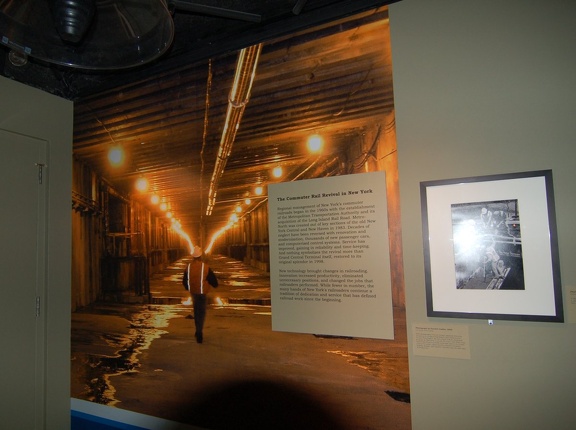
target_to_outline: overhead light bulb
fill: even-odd
[[[151,203],[155,205],[157,205],[160,201],[159,195],[153,194],[150,199]]]
[[[273,169],[272,173],[275,178],[279,178],[282,177],[283,171],[282,167],[280,166],[278,166]]]
[[[263,194],[263,187],[261,186],[259,186],[255,188],[255,194],[259,196]]]
[[[122,164],[124,160],[124,152],[121,146],[113,146],[108,152],[108,158],[111,164],[115,166],[118,166]]]
[[[146,192],[148,189],[149,184],[147,179],[143,177],[141,177],[137,179],[135,186],[138,191],[142,192]]]
[[[311,153],[317,153],[321,151],[323,144],[323,139],[320,135],[316,134],[311,136],[310,136],[307,143],[308,148]]]

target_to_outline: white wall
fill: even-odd
[[[73,103],[0,76],[0,128],[9,131],[48,141],[47,179],[48,183],[47,236],[47,264],[46,343],[46,408],[45,428],[49,430],[56,429],[66,429],[70,427],[70,361],[71,241],[71,181],[72,157]],[[18,387],[11,387],[13,394],[18,397]]]
[[[565,0],[538,1],[520,0],[404,0],[390,7],[406,289],[408,329],[416,323],[445,323],[469,326],[471,359],[464,360],[415,356],[413,348],[409,347],[413,428],[417,430],[450,429],[575,429],[573,413],[576,402],[576,326],[572,323],[547,323],[500,321],[490,327],[486,321],[427,317],[419,187],[421,181],[544,169],[553,169],[561,270],[565,302],[568,288],[576,286],[576,226],[574,220],[576,203],[576,2]]]

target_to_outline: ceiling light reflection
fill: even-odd
[[[149,184],[147,179],[143,177],[141,177],[137,179],[135,185],[136,189],[141,192],[145,192],[148,190]]]
[[[307,142],[308,150],[312,153],[318,153],[322,150],[323,144],[324,143],[323,139],[320,135],[316,134],[311,136],[310,136]]]
[[[108,152],[108,159],[113,166],[118,166],[122,164],[124,160],[124,152],[121,146],[113,146]]]

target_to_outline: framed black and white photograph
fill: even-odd
[[[552,177],[551,170],[421,182],[421,194],[427,309],[428,317],[442,317],[563,322],[563,314]]]

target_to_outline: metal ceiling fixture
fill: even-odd
[[[18,57],[31,57],[41,61],[74,68],[90,70],[119,70],[146,64],[162,56],[171,46],[175,32],[172,14],[175,10],[254,22],[261,22],[261,15],[192,3],[187,1],[162,0],[0,0],[0,43],[11,49]]]
[[[0,42],[17,53],[46,62],[69,67],[93,70],[112,70],[128,68],[147,63],[161,56],[171,45],[174,34],[174,24],[164,0],[22,0],[18,1],[0,0]]]

